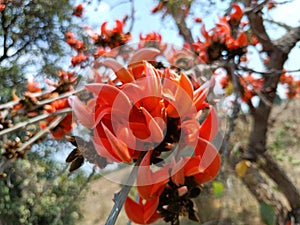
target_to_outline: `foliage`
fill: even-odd
[[[68,0],[59,1],[33,0],[24,1],[20,0],[5,2],[5,9],[0,12],[0,41],[1,45],[0,62],[0,72],[2,80],[0,84],[1,94],[1,103],[9,100],[10,96],[5,93],[8,87],[14,87],[19,95],[24,89],[24,74],[30,74],[42,76],[47,75],[48,77],[55,75],[62,62],[62,57],[66,55],[64,39],[64,32],[72,27],[72,13],[73,9]]]
[[[55,162],[51,159],[45,157],[41,157],[37,152],[30,152],[27,159],[19,160],[14,161],[5,172],[7,173],[7,177],[0,179],[0,217],[1,223],[6,225],[19,224],[30,225],[47,224],[58,225],[66,224],[73,225],[80,217],[80,213],[77,202],[83,197],[80,195],[82,183],[87,179],[83,173],[78,173],[70,178],[65,171],[65,164]]]

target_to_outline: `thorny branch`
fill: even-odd
[[[138,167],[147,152],[148,151],[142,151],[131,172],[127,180],[126,185],[123,185],[121,190],[116,195],[115,193],[114,203],[115,203],[113,207],[105,224],[106,225],[114,225],[122,208],[130,190],[133,184],[137,174]]]

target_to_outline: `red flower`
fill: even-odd
[[[28,77],[27,81],[27,85],[28,91],[33,93],[35,92],[39,92],[42,90],[38,87],[38,83],[36,82],[34,82],[34,78],[32,75]]]
[[[73,12],[73,16],[74,15],[77,17],[81,17],[83,12],[84,7],[82,6],[84,5],[80,4],[76,6]]]
[[[50,130],[50,132],[53,138],[56,139],[60,139],[64,137],[64,135],[72,131],[72,122],[73,124],[72,118],[72,114],[70,113],[71,114],[67,114],[61,122],[54,128]],[[70,107],[67,99],[60,99],[62,100],[57,100],[53,102],[49,105],[45,105],[43,109],[47,112],[45,113],[52,113],[59,110]],[[50,123],[57,117],[53,116],[51,118],[50,116],[47,120],[40,122],[40,127],[43,129],[45,129],[48,125]]]
[[[202,22],[202,18],[198,17],[194,18],[194,21],[197,23],[201,23]]]
[[[242,10],[238,4],[232,4],[232,8],[233,7],[235,11],[232,13],[231,13],[229,17],[231,21],[239,22],[243,15],[243,11]]]
[[[191,144],[196,141],[197,135],[193,135],[193,129],[187,128],[187,124],[193,123],[191,118],[197,114],[197,111],[202,110],[206,105],[204,101],[209,89],[209,85],[203,86],[194,91],[191,82],[185,74],[178,76],[169,70],[165,70],[164,73],[156,69],[150,64],[146,62],[133,63],[126,69],[114,59],[105,59],[102,64],[114,70],[116,77],[114,81],[120,84],[116,87],[109,84],[89,84],[85,87],[97,97],[93,100],[94,108],[90,108],[81,103],[77,98],[72,98],[75,115],[83,125],[94,129],[94,142],[96,149],[100,155],[107,158],[111,161],[120,162],[130,162],[138,157],[141,152],[137,150],[145,150],[143,146],[151,146],[156,143],[162,143],[168,122],[168,118],[174,118],[175,122],[180,116],[182,121],[181,129],[187,134],[187,144]],[[202,131],[201,127],[194,126],[197,134],[199,130],[203,135],[210,140],[211,130]],[[157,51],[149,50],[150,54],[157,54]],[[137,55],[141,56],[145,53],[141,50]],[[203,123],[202,127],[206,127],[206,123]],[[130,61],[138,61],[137,58]],[[210,121],[209,116],[206,121]]]
[[[217,134],[218,126],[216,112],[205,100],[211,85],[214,81],[212,80],[195,89],[190,80],[184,73],[178,74],[173,69],[157,69],[148,62],[140,60],[145,58],[151,61],[161,52],[153,48],[146,48],[138,51],[129,61],[128,68],[124,67],[113,58],[106,58],[99,63],[113,70],[115,76],[105,84],[99,83],[87,84],[86,89],[94,94],[94,98],[84,104],[75,96],[68,98],[77,120],[83,125],[93,130],[92,140],[99,155],[105,158],[110,162],[121,162],[130,163],[141,156],[141,151],[147,151],[138,168],[136,183],[140,201],[136,202],[128,197],[125,203],[125,210],[128,216],[133,222],[141,224],[149,224],[161,217],[169,221],[174,219],[185,212],[193,213],[193,205],[190,199],[194,197],[200,193],[200,185],[213,179],[218,173],[220,166],[220,157],[216,149],[210,142]],[[171,162],[165,162],[155,170],[150,169],[151,165],[162,161],[162,152],[173,151],[176,145],[177,156],[171,156]],[[187,156],[180,156],[180,153],[188,147],[195,150]],[[200,119],[201,112],[204,108],[207,112],[207,116]],[[179,206],[175,210],[170,211],[174,205]]]
[[[0,4],[0,12],[4,11],[5,9],[5,4]]]
[[[83,53],[78,53],[77,55],[72,57],[71,62],[73,67],[74,67],[81,64],[81,63],[85,62],[88,58],[88,56]]]
[[[133,222],[139,224],[149,224],[153,223],[158,219],[161,217],[157,212],[158,202],[159,204],[159,198],[157,197],[153,199],[145,201],[144,199],[140,198],[138,202],[133,201],[131,198],[127,197],[127,198],[124,205],[125,211],[129,219]]]
[[[161,35],[155,32],[151,32],[153,33],[148,33],[144,38],[141,33],[140,36],[140,42],[138,46],[139,48],[152,47],[159,49],[162,53],[166,48],[167,46],[166,44],[162,44],[162,39]]]

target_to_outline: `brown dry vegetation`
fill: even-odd
[[[235,175],[235,171],[224,164],[221,172],[217,178],[217,180],[222,182],[225,188],[222,197],[215,197],[209,185],[195,202],[199,212],[201,223],[208,225],[234,224],[237,225],[260,225],[264,224],[261,220],[259,214],[259,206],[256,200],[242,183]],[[300,143],[300,131],[299,127],[300,123],[300,100],[293,100],[286,105],[285,103],[275,107],[272,113],[270,121],[271,125],[268,137],[269,152],[275,156],[291,178],[297,185],[300,189],[300,181],[299,177],[300,171],[300,153],[299,149]],[[85,200],[81,206],[82,212],[84,216],[83,220],[79,221],[77,225],[103,225],[113,205],[112,199],[114,193],[120,189],[120,185],[110,181],[104,178],[100,178],[90,183],[89,187],[89,191]],[[237,122],[235,131],[231,136],[232,151],[236,150],[240,147],[247,146],[248,135],[251,121],[246,117],[242,116]],[[123,210],[116,224],[121,225],[127,224],[128,220]],[[199,224],[184,220],[181,224],[188,225]],[[166,224],[160,220],[157,225]],[[225,223],[216,222],[218,219]],[[272,185],[276,191],[276,186]],[[116,173],[124,173],[120,171]]]

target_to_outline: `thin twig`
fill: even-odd
[[[59,110],[49,114],[43,114],[35,117],[27,121],[22,122],[18,123],[15,125],[9,128],[5,129],[1,131],[0,132],[0,137],[6,134],[10,133],[19,129],[24,128],[31,124],[44,120],[50,117],[55,116],[62,114],[66,114],[72,112],[72,109],[70,108],[64,108],[66,109]]]
[[[264,5],[266,5],[269,0],[264,0],[264,1],[252,7],[250,7],[246,8],[243,12],[244,14],[248,14],[254,12],[252,13],[257,13],[263,9]]]
[[[269,75],[273,75],[285,73],[295,73],[300,72],[300,69],[288,70],[272,70],[266,71],[264,72],[255,70],[247,67],[241,66],[239,65],[237,69],[242,70],[248,72],[259,74],[264,75],[262,76]]]
[[[134,11],[135,13],[134,4],[134,0],[131,0],[131,23],[129,28],[129,32],[131,32],[133,28],[135,22],[135,18]]]
[[[3,109],[9,109],[16,105],[20,102],[21,98],[20,99],[8,102],[0,105],[0,110]],[[34,97],[38,97],[49,94],[54,90],[46,90],[48,91],[40,92],[32,93],[32,96]]]
[[[37,101],[36,105],[38,106],[42,106],[53,102],[57,100],[63,99],[75,94],[77,94],[85,90],[83,86],[82,88],[62,94],[56,97],[47,99],[41,101]]]
[[[44,135],[49,132],[50,132],[50,130],[54,128],[64,119],[65,115],[59,115],[61,116],[57,116],[57,118],[52,121],[45,129],[42,129],[30,139],[26,142],[19,148],[16,150],[19,152],[26,150],[27,148],[39,139]]]
[[[267,22],[274,24],[283,28],[288,31],[292,29],[292,27],[284,23],[280,22],[265,18],[264,20]]]
[[[120,191],[115,196],[114,201],[115,203],[111,211],[107,220],[106,221],[105,225],[114,225],[122,208],[124,203],[133,184],[136,177],[137,171],[140,164],[146,153],[146,151],[142,151],[131,172],[127,180],[126,185],[123,185]]]
[[[41,130],[30,139],[26,142],[19,148],[15,151],[20,152],[27,150],[27,148],[39,139],[44,135],[49,132],[50,132],[50,130],[54,128],[63,120],[65,116],[63,115],[59,115],[61,116],[57,116],[57,118],[52,121],[46,128]],[[8,162],[12,160],[9,160],[4,157],[1,158],[0,169],[0,175],[8,165]]]

